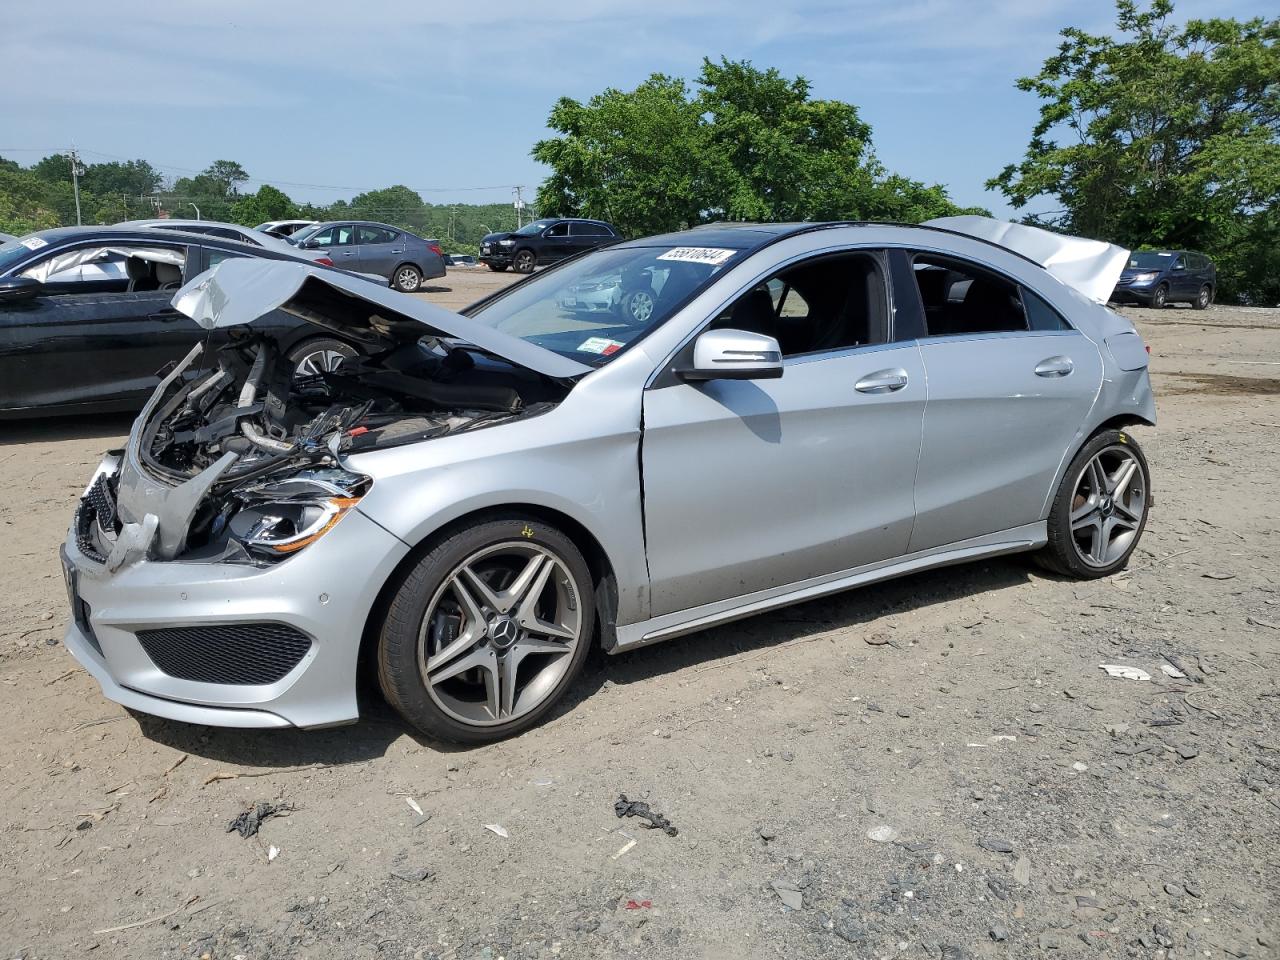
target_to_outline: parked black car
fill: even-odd
[[[445,277],[446,271],[443,252],[437,240],[421,238],[400,228],[386,224],[364,221],[330,221],[303,228],[287,237],[286,241],[304,251],[322,250],[338,268],[359,273],[376,275],[387,279],[394,288],[407,293],[417,291],[423,280]]]
[[[1190,251],[1152,251],[1141,250],[1131,253],[1129,262],[1122,272],[1111,298],[1114,303],[1136,303],[1158,308],[1173,302],[1189,302],[1196,309],[1204,310],[1212,303],[1216,290],[1216,267],[1206,255]]]
[[[481,240],[479,260],[495,271],[502,271],[512,266],[518,273],[531,273],[537,265],[553,263],[573,255],[617,242],[622,238],[617,230],[609,224],[601,221],[573,218],[538,219],[513,232],[488,234]]]
[[[169,362],[181,359],[197,341],[207,341],[207,349],[226,343],[226,331],[207,332],[172,308],[171,299],[182,284],[224,259],[238,257],[295,260],[292,256],[211,236],[141,228],[87,227],[46,230],[0,245],[0,418],[140,409],[158,382],[157,375]],[[315,325],[278,311],[260,324],[282,338],[282,346],[301,374],[332,370],[357,351],[350,344],[321,333]]]

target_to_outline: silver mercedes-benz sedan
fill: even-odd
[[[158,387],[122,449],[108,453],[86,489],[63,549],[73,615],[65,643],[112,699],[139,711],[190,722],[243,727],[318,727],[356,720],[358,665],[373,665],[385,696],[413,727],[438,738],[473,743],[512,735],[539,721],[571,685],[594,643],[613,653],[694,633],[714,624],[926,568],[1026,550],[1059,575],[1100,578],[1124,566],[1143,531],[1151,501],[1148,465],[1127,427],[1155,422],[1145,346],[1129,322],[1103,306],[1127,251],[981,218],[957,218],[919,227],[869,224],[720,225],[622,243],[545,270],[459,313],[309,265],[229,259],[181,289],[173,304],[207,328],[231,328],[230,342],[210,357],[195,349]],[[254,319],[280,308],[364,348],[340,369],[297,378]],[[589,316],[563,306],[569,291],[604,282],[628,289],[662,275],[643,320],[626,311]]]

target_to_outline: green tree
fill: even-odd
[[[232,209],[232,221],[250,227],[267,221],[298,218],[298,208],[284,192],[268,184],[264,184],[253,194],[244,195],[236,201]]]
[[[45,185],[29,171],[12,169],[7,165],[0,165],[0,231],[20,236],[27,233],[58,226],[62,222],[57,211],[45,202],[43,195]]]
[[[1203,250],[1218,260],[1222,296],[1275,302],[1280,291],[1280,277],[1254,273],[1256,264],[1274,259],[1275,209],[1280,191],[1280,18],[1190,20],[1179,30],[1172,22],[1172,0],[1153,0],[1145,7],[1132,0],[1117,0],[1117,37],[1092,35],[1076,28],[1064,28],[1058,52],[1046,60],[1039,74],[1018,80],[1018,87],[1039,97],[1043,103],[1024,158],[988,181],[1019,209],[1039,198],[1054,198],[1061,211],[1029,219],[1057,228],[1133,247],[1162,246]]]
[[[587,215],[609,220],[629,235],[652,233],[719,219],[777,221],[885,217],[914,219],[960,212],[940,185],[929,186],[888,174],[872,154],[871,130],[852,105],[841,101],[813,99],[808,81],[723,58],[717,64],[706,58],[693,95],[681,79],[655,74],[631,92],[607,89],[584,104],[564,97],[552,109],[548,125],[560,135],[537,142],[531,155],[552,169],[537,193],[537,207],[546,215]]]

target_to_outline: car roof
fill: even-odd
[[[310,225],[315,228],[320,228],[335,225],[347,224],[358,225],[375,226],[402,232],[412,232],[405,228],[382,222],[359,219],[340,219],[318,222]]]
[[[78,240],[126,241],[142,243],[173,242],[185,242],[208,246],[228,247],[232,249],[254,251],[255,255],[285,253],[274,248],[257,246],[230,239],[202,233],[191,233],[180,230],[171,230],[159,235],[151,227],[141,226],[114,225],[110,226],[87,226],[55,228],[31,234],[46,241],[48,245],[53,246]]]

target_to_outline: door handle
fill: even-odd
[[[403,248],[396,248],[389,251],[393,254],[400,254],[404,253]]]
[[[356,255],[354,251],[339,251],[340,255],[346,257],[352,257]]]
[[[874,372],[856,382],[855,389],[859,392],[871,394],[881,394],[893,392],[904,388],[908,382],[908,377],[906,371],[900,368],[893,368]]]
[[[1054,356],[1042,360],[1034,369],[1035,375],[1047,378],[1064,377],[1070,374],[1074,367],[1072,360],[1065,356]]]
[[[162,311],[152,314],[150,318],[161,322],[168,323],[173,322],[184,316],[176,310],[172,309],[167,309]]]

